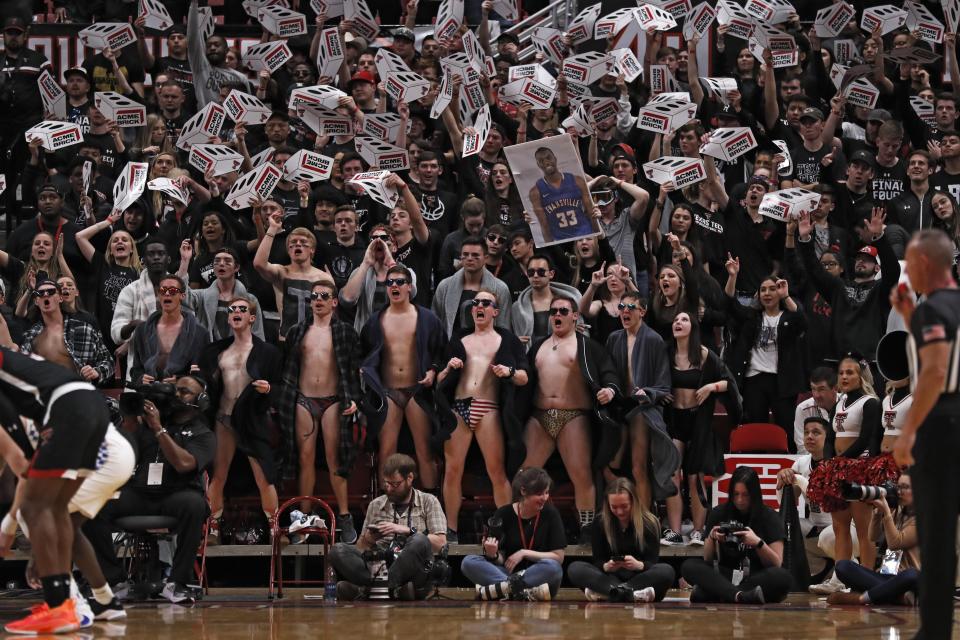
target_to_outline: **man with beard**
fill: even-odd
[[[260,207],[261,215],[268,220],[268,228],[254,257],[253,265],[262,278],[272,285],[277,302],[277,308],[281,310],[280,340],[293,325],[303,322],[307,315],[312,282],[325,277],[326,273],[311,265],[316,248],[316,238],[309,229],[298,227],[290,231],[286,239],[286,249],[291,263],[284,265],[268,262],[274,238],[281,231],[283,224],[283,214],[281,206],[277,201],[268,199]]]
[[[113,359],[103,342],[102,334],[95,327],[71,315],[65,315],[61,308],[61,295],[58,285],[41,272],[32,292],[35,304],[40,313],[40,320],[24,333],[20,348],[23,354],[34,353],[79,374],[85,381],[102,386],[112,379],[114,367]]]
[[[192,366],[199,364],[199,357],[203,348],[209,343],[207,332],[192,313],[183,309],[182,305],[186,288],[181,279],[174,275],[167,275],[161,278],[157,292],[158,309],[136,328],[131,339],[130,353],[132,358],[130,378],[134,384],[150,384],[157,381],[174,383],[178,376],[190,374]]]
[[[854,263],[853,278],[850,282],[828,274],[816,257],[812,240],[813,226],[809,214],[802,216],[797,224],[799,251],[804,269],[817,290],[831,305],[838,353],[833,356],[849,352],[872,354],[879,340],[886,332],[888,314],[890,310],[889,291],[898,284],[900,273],[899,262],[884,232],[885,212],[878,206],[863,226],[856,229],[865,245],[857,254]],[[880,279],[875,278],[879,271]]]
[[[82,67],[75,67],[64,71],[65,83],[67,121],[79,125],[84,136],[88,133],[90,128],[88,110],[93,103],[90,98],[91,84],[86,70]]]
[[[196,94],[197,108],[201,109],[218,98],[221,85],[231,83],[238,83],[246,93],[252,93],[251,85],[244,73],[228,68],[225,63],[228,42],[221,36],[215,34],[204,40],[200,14],[197,1],[192,0],[188,15],[187,29],[188,61],[196,80],[194,87]]]
[[[213,472],[207,492],[213,519],[210,535],[219,544],[220,522],[224,505],[224,491],[233,457],[238,448],[247,458],[260,495],[261,506],[268,522],[272,524],[278,505],[276,485],[279,479],[278,457],[271,441],[269,414],[270,410],[270,394],[280,375],[281,355],[278,349],[253,334],[252,329],[258,311],[251,298],[239,296],[228,301],[228,323],[232,335],[208,345],[199,356],[200,375],[208,382],[207,392],[212,401],[212,413],[217,444]]]
[[[595,229],[589,216],[593,214],[593,210],[588,210],[590,199],[588,186],[582,177],[559,171],[557,156],[548,146],[536,149],[535,157],[542,174],[528,194],[534,214],[545,243],[573,239],[593,233]]]
[[[852,152],[846,168],[846,182],[836,182],[831,185],[836,193],[836,209],[832,219],[834,223],[846,229],[852,228],[855,221],[854,208],[866,199],[873,199],[872,185],[876,170],[876,157],[870,152],[862,149]]]
[[[672,484],[671,478],[680,463],[679,452],[667,433],[662,410],[662,401],[671,391],[671,378],[670,363],[666,345],[661,337],[643,321],[647,311],[647,301],[637,292],[627,292],[621,298],[618,308],[623,329],[612,333],[606,340],[606,349],[611,355],[616,370],[626,372],[626,427],[621,436],[621,449],[612,466],[620,467],[620,458],[629,446],[633,476],[641,503],[650,506],[655,495],[665,495]],[[653,471],[656,491],[651,488],[650,471]]]
[[[443,171],[438,155],[431,150],[422,150],[419,157],[418,166],[419,184],[411,187],[420,204],[421,212],[428,226],[437,238],[441,239],[455,230],[458,215],[457,208],[458,199],[454,193],[440,189],[439,184],[439,177]]]
[[[336,520],[338,538],[344,543],[353,544],[357,537],[348,502],[348,479],[353,463],[360,451],[357,432],[358,406],[362,400],[360,378],[360,341],[352,326],[338,320],[335,313],[338,305],[337,289],[328,277],[311,284],[311,316],[305,321],[294,326],[286,335],[284,345],[286,356],[282,377],[283,385],[276,403],[284,428],[284,442],[288,447],[295,442],[298,459],[298,487],[300,495],[313,495],[316,487],[316,460],[317,438],[321,435],[330,482],[338,508]],[[300,505],[305,514],[313,507],[308,501]],[[292,542],[301,542],[301,538],[292,538]]]
[[[434,562],[433,557],[446,543],[446,521],[438,499],[433,495],[413,488],[416,462],[408,456],[394,453],[384,461],[381,477],[386,493],[374,499],[368,507],[361,535],[355,546],[339,542],[330,550],[330,563],[342,580],[337,585],[337,598],[348,601],[365,598],[374,580],[364,556],[365,552],[376,551],[391,553],[391,549],[398,547],[402,549],[389,566],[387,584],[392,599],[403,600],[425,599],[431,590],[430,571]]]
[[[533,407],[525,429],[526,458],[521,467],[542,467],[555,450],[559,450],[565,468],[574,486],[575,502],[579,514],[581,543],[589,542],[595,513],[594,466],[605,467],[619,446],[619,426],[607,415],[606,408],[617,396],[622,396],[621,383],[610,356],[603,346],[577,332],[575,328],[578,320],[577,302],[569,296],[560,295],[553,297],[549,311],[552,334],[533,343],[527,358],[532,364],[528,388],[532,394]],[[595,456],[590,421],[595,414],[604,424],[600,433],[600,447]]]
[[[400,429],[405,418],[411,432],[419,467],[422,486],[428,491],[437,487],[437,470],[430,444],[434,416],[432,390],[444,354],[446,339],[441,322],[432,311],[412,303],[413,276],[403,265],[394,265],[387,270],[385,282],[389,305],[370,317],[361,334],[365,354],[369,354],[363,363],[362,371],[371,410],[368,414],[370,432],[378,437],[379,457],[381,464],[396,451]]]
[[[749,181],[745,198],[739,203],[730,202],[725,215],[726,224],[724,229],[725,249],[729,254],[741,256],[741,268],[738,281],[737,298],[752,298],[758,289],[763,278],[776,271],[783,254],[784,236],[783,224],[759,213],[759,209],[763,196],[770,191],[771,185],[767,178],[755,174]]]
[[[474,328],[471,333],[453,338],[448,347],[449,362],[438,375],[438,400],[441,411],[441,427],[439,438],[444,441],[444,468],[443,493],[447,517],[447,542],[458,543],[458,518],[462,497],[462,478],[467,455],[474,437],[483,456],[488,477],[492,485],[495,505],[499,508],[511,502],[511,486],[506,473],[504,443],[505,435],[510,451],[518,451],[522,445],[521,426],[514,409],[514,386],[524,386],[528,382],[527,362],[522,344],[510,331],[493,326],[499,312],[496,295],[492,291],[481,288],[470,302]]]

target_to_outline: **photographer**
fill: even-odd
[[[202,526],[210,512],[203,490],[202,472],[212,463],[216,448],[216,440],[200,410],[200,397],[204,390],[203,384],[193,376],[182,376],[175,384],[159,383],[139,387],[139,391],[121,395],[121,410],[125,415],[124,425],[132,434],[138,454],[138,463],[133,477],[121,491],[119,498],[108,503],[95,518],[84,525],[84,530],[94,547],[99,561],[111,585],[125,580],[123,564],[116,556],[112,541],[113,521],[124,516],[164,515],[175,517],[179,523],[174,530],[177,542],[169,579],[161,595],[172,603],[189,604],[194,600],[185,585],[192,580],[194,561],[201,542]]]
[[[440,553],[446,543],[446,520],[437,497],[413,488],[417,464],[411,457],[403,454],[393,454],[386,459],[383,469],[383,482],[386,494],[373,500],[368,507],[362,531],[355,546],[339,543],[330,550],[330,563],[342,580],[337,584],[337,597],[343,600],[356,600],[366,597],[366,590],[375,582],[368,563],[384,560],[388,567],[388,587],[391,598],[403,600],[425,599],[432,587],[431,578],[435,554]]]
[[[785,535],[782,521],[777,513],[763,504],[759,477],[754,469],[742,465],[733,472],[729,485],[730,500],[712,509],[708,516],[706,526],[710,533],[705,543],[703,559],[689,559],[680,567],[683,578],[694,587],[690,597],[690,602],[720,602],[750,604],[785,601],[791,585],[791,574],[781,567]]]
[[[662,600],[674,581],[676,571],[668,564],[659,562],[660,522],[640,498],[633,482],[626,478],[619,478],[607,485],[600,520],[601,526],[592,528],[592,562],[576,561],[568,569],[569,580],[576,586],[584,589],[587,599],[592,601],[609,600],[615,602],[650,602]]]
[[[875,517],[879,517],[887,550],[883,556],[879,571],[875,572],[850,560],[842,560],[837,563],[836,574],[844,583],[852,588],[851,592],[838,592],[830,594],[826,601],[831,604],[897,604],[912,605],[916,594],[920,568],[920,560],[916,520],[913,510],[913,497],[910,477],[905,472],[897,481],[897,508],[892,512],[888,497],[872,501]]]
[[[566,544],[564,528],[558,510],[548,502],[552,480],[543,469],[532,467],[523,469],[515,476],[512,486],[515,502],[499,508],[491,519],[491,530],[482,545],[483,555],[469,555],[464,558],[461,565],[462,574],[476,584],[478,599],[485,600],[513,599],[518,600],[549,601],[559,588],[562,577],[562,565]]]

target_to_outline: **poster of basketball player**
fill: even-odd
[[[591,198],[579,155],[570,135],[544,137],[539,140],[511,146],[504,149],[529,221],[535,245],[541,247],[600,234],[595,205]]]

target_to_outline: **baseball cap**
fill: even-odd
[[[347,86],[351,85],[356,82],[365,82],[375,84],[375,78],[369,71],[365,70],[361,70],[353,74]]]
[[[877,165],[873,154],[865,150],[861,149],[852,153],[849,159],[849,163],[855,162],[859,162],[873,168]]]
[[[882,109],[874,109],[869,112],[867,119],[868,123],[870,121],[884,122],[892,119],[892,115],[888,110]]]
[[[723,119],[734,120],[738,122],[738,123],[742,122],[741,116],[734,108],[732,104],[726,104],[722,109],[717,112],[717,119]]]
[[[18,30],[22,32],[25,32],[28,26],[26,22],[19,16],[8,16],[3,23],[3,30],[5,31],[9,29],[14,30]]]
[[[347,199],[342,192],[331,185],[327,184],[318,188],[313,191],[313,195],[316,201],[323,201],[333,203],[336,207],[348,203]]]
[[[38,196],[45,192],[50,192],[54,193],[61,198],[64,198],[61,188],[55,184],[51,182],[45,182],[40,188],[38,192]]]
[[[410,29],[405,27],[396,28],[392,33],[394,39],[404,39],[410,42],[415,42],[416,40],[414,32]]]
[[[619,143],[612,148],[610,153],[612,158],[615,159],[623,158],[628,160],[636,166],[636,158],[635,153],[632,147],[625,143]]]
[[[878,251],[876,247],[869,245],[863,247],[858,251],[858,255],[863,254],[867,255],[876,262],[878,261]]]
[[[497,39],[497,43],[498,42],[503,40],[511,42],[518,46],[520,45],[520,41],[518,36],[514,33],[510,32],[501,32]]]
[[[72,75],[82,75],[89,82],[89,76],[86,70],[82,67],[72,67],[64,71],[64,77],[68,78]]]
[[[356,47],[361,52],[365,51],[369,46],[367,40],[360,36],[356,36],[348,32],[344,36],[344,45]]]
[[[59,291],[59,287],[56,282],[49,276],[47,272],[42,270],[37,272],[35,283],[33,290],[34,292],[38,291],[44,285],[56,287]]]
[[[768,189],[771,184],[770,180],[766,177],[760,174],[751,176],[747,182],[748,187],[754,184],[758,184],[763,186]]]
[[[824,120],[823,112],[819,109],[811,107],[809,107],[804,110],[799,118],[800,122],[806,119]]]
[[[166,35],[169,36],[177,34],[183,35],[187,35],[186,25],[181,24],[175,24],[166,31]]]

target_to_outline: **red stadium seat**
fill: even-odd
[[[768,423],[748,423],[739,426],[730,433],[730,453],[788,453],[788,445],[785,431],[777,425]]]

